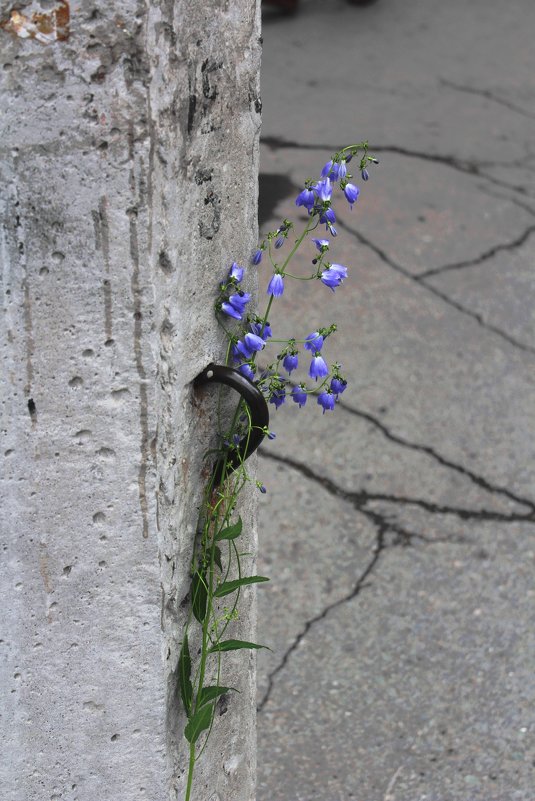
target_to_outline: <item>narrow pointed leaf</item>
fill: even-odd
[[[238,691],[231,687],[215,686],[209,686],[201,689],[197,702],[199,707],[200,707],[209,702],[214,700],[220,696],[231,690]]]
[[[213,709],[213,705],[205,705],[198,710],[189,721],[184,730],[184,734],[187,740],[192,744],[196,742],[203,730],[207,729],[210,725]]]
[[[187,716],[189,717],[191,713],[191,706],[193,691],[191,680],[191,660],[189,650],[188,639],[186,634],[183,641],[178,662],[178,678],[181,696]]]
[[[206,615],[207,603],[207,595],[206,576],[196,571],[192,579],[191,587],[192,607],[194,615],[201,625],[203,623]]]
[[[223,572],[221,557],[221,551],[219,547],[218,546],[214,546],[214,562],[221,572]]]
[[[233,592],[242,586],[262,582],[269,581],[269,578],[261,576],[254,576],[250,577],[244,577],[240,579],[224,582],[218,587],[214,593],[214,597],[223,597]]]
[[[233,525],[222,530],[215,536],[215,541],[227,540],[231,540],[237,538],[242,532],[242,521],[240,516],[237,522]]]
[[[227,640],[218,643],[211,647],[207,652],[210,653],[234,650],[243,649],[256,649],[267,648],[270,650],[267,646],[257,644],[245,641],[235,640]]]

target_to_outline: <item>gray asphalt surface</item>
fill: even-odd
[[[302,0],[299,14],[291,18],[265,13],[262,91],[264,104],[261,191],[262,231],[275,227],[284,216],[295,218],[294,199],[306,177],[314,178],[337,147],[366,138],[380,160],[352,213],[342,198],[336,203],[340,234],[332,244],[332,260],[350,267],[350,277],[334,294],[318,283],[289,285],[271,321],[276,334],[300,337],[334,320],[340,328],[328,345],[329,360],[341,360],[349,385],[337,410],[323,415],[312,399],[304,410],[288,404],[271,415],[277,439],[264,446],[259,473],[269,492],[262,499],[258,573],[272,578],[259,592],[259,639],[274,650],[259,653],[258,801],[535,801],[535,483],[535,252],[535,5],[529,0],[447,0],[383,0],[362,9],[338,0]],[[313,253],[307,247],[298,263],[305,268]]]

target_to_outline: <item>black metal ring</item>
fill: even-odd
[[[214,487],[219,485],[223,479],[232,471],[236,469],[258,448],[265,436],[265,431],[269,425],[269,411],[265,398],[256,385],[234,368],[214,364],[210,364],[194,379],[194,385],[203,385],[211,383],[223,383],[238,391],[250,409],[252,426],[248,436],[238,451],[218,460],[214,466],[213,477]]]

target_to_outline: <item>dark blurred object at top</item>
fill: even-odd
[[[280,9],[283,13],[292,14],[298,10],[299,0],[262,0],[262,6],[269,6]],[[348,4],[362,6],[370,5],[377,0],[347,0]]]

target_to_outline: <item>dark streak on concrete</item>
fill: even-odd
[[[17,249],[23,270],[22,290],[23,292],[23,310],[25,335],[26,375],[26,383],[24,388],[25,394],[28,398],[32,394],[33,374],[33,362],[34,346],[32,312],[31,296],[27,270],[25,242],[24,233],[19,211],[19,202],[15,200],[15,231],[17,243]],[[32,417],[34,423],[36,418]]]
[[[25,269],[23,282],[24,308],[24,324],[26,339],[25,347],[26,353],[26,378],[25,393],[27,396],[31,395],[31,391],[33,380],[33,365],[32,361],[34,350],[33,328],[31,302],[30,288],[27,274]]]
[[[106,278],[103,282],[104,292],[104,306],[105,330],[106,340],[113,338],[112,313],[112,290],[110,278],[109,226],[107,211],[107,196],[101,196],[99,203],[99,213],[101,228],[101,235],[102,249],[106,274]]]
[[[221,220],[221,212],[220,208],[221,200],[216,192],[209,190],[204,200],[204,205],[207,209],[208,213],[208,219],[199,219],[199,230],[201,237],[211,241],[220,228]]]
[[[195,94],[190,94],[189,98],[188,107],[187,132],[191,134],[193,127],[193,123],[196,109],[197,99]]]
[[[149,456],[148,405],[146,374],[142,358],[142,316],[140,278],[139,250],[137,226],[137,209],[133,208],[129,210],[130,226],[130,251],[132,262],[131,290],[132,294],[134,311],[134,350],[136,367],[139,379],[141,441],[140,442],[140,463],[138,475],[139,498],[143,524],[143,537],[147,538],[149,533],[148,516],[148,508],[146,488],[146,480]],[[135,176],[133,168],[130,177],[131,185],[135,186]]]
[[[92,211],[95,239],[95,248],[102,251],[105,270],[105,277],[102,282],[103,286],[104,300],[104,327],[105,335],[104,342],[113,338],[112,311],[112,290],[110,278],[109,226],[107,211],[107,196],[102,196],[99,200],[99,206],[98,211]]]
[[[217,86],[213,85],[210,79],[210,74],[222,68],[222,61],[218,62],[208,59],[207,59],[202,63],[201,70],[203,93],[205,99],[214,100],[218,97],[218,90]]]

